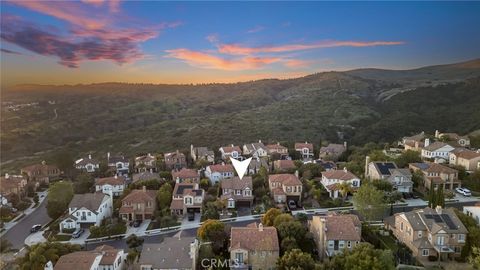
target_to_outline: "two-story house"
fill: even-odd
[[[302,190],[302,184],[297,175],[291,174],[271,174],[268,179],[269,183],[269,188],[272,195],[274,199],[275,203],[283,204],[289,201],[292,201],[299,205],[301,204]]]
[[[99,178],[95,180],[95,188],[96,192],[101,192],[105,194],[116,196],[118,196],[122,195],[126,185],[126,177],[124,176],[118,176],[116,175],[112,177]]]
[[[142,246],[142,250],[136,266],[141,270],[171,270],[175,269],[180,270],[194,270],[198,269],[197,264],[199,245],[199,241],[194,237],[182,236],[181,232],[172,237],[165,237],[162,242],[148,243],[144,243]]]
[[[218,164],[214,165],[211,165],[206,168],[205,173],[205,177],[207,177],[212,183],[216,183],[222,180],[223,179],[232,178],[234,175],[234,171],[235,173],[234,167],[230,164]]]
[[[288,148],[282,145],[278,142],[275,144],[269,144],[265,146],[267,148],[268,154],[272,157],[277,154],[277,158],[280,159],[287,159],[289,156]]]
[[[129,171],[129,167],[130,163],[128,159],[124,156],[111,156],[109,151],[107,154],[107,164],[110,170],[114,171],[117,175],[128,175]]]
[[[88,157],[81,158],[75,161],[75,168],[81,170],[85,171],[89,173],[92,173],[98,170],[99,170],[100,164],[98,160],[92,158],[92,157],[89,153]]]
[[[161,181],[161,177],[160,177],[159,173],[156,173],[152,171],[147,171],[139,173],[136,173],[132,175],[132,183],[137,183],[143,181],[155,180],[159,182]]]
[[[462,249],[465,243],[468,232],[465,227],[452,209],[443,209],[438,205],[436,209],[426,208],[407,212],[397,213],[385,220],[386,229],[390,229],[398,240],[406,245],[412,252],[414,256],[420,259],[430,256],[440,257],[440,259],[459,257]]]
[[[220,184],[221,188],[221,199],[226,200],[227,204],[227,208],[231,209],[239,207],[251,207],[254,199],[252,191],[253,188],[252,179],[250,176],[245,176],[241,179],[238,177],[234,177],[229,179],[225,179],[221,180]]]
[[[3,199],[7,200],[7,203],[1,203],[3,204],[1,205],[8,204],[8,201],[11,201],[13,196],[17,197],[23,197],[26,193],[27,179],[22,175],[10,175],[7,173],[5,173],[5,176],[0,177],[0,195],[1,193]]]
[[[178,170],[182,168],[187,167],[186,158],[185,154],[184,154],[178,150],[174,151],[176,152],[165,153],[164,158],[165,164],[167,169],[170,170],[176,169]]]
[[[252,159],[248,166],[247,170],[248,174],[257,174],[260,170],[262,167],[266,169],[267,172],[270,171],[270,166],[266,158],[262,158],[256,157],[258,158],[252,158]]]
[[[152,219],[153,215],[156,208],[156,190],[147,190],[145,186],[142,187],[144,188],[136,190],[132,190],[126,197],[122,199],[122,206],[120,207],[119,214],[122,219],[128,221],[132,221],[136,220],[143,221],[147,219]]]
[[[424,146],[424,140],[426,136],[425,132],[422,131],[421,133],[406,137],[403,137],[401,142],[399,142],[399,145],[403,145],[405,150],[409,150],[420,151]]]
[[[449,157],[449,163],[452,165],[456,165],[464,167],[466,171],[467,171],[471,172],[476,170],[479,169],[478,165],[480,161],[480,150],[474,151],[462,148],[458,148],[450,152]]]
[[[157,170],[156,165],[156,157],[149,153],[148,154],[135,157],[135,168],[136,172],[155,171]]]
[[[455,146],[465,147],[469,147],[470,145],[470,140],[468,136],[460,136],[459,134],[455,133],[440,133],[437,129],[435,133],[435,138],[436,138],[443,141],[447,141],[447,142],[452,144]]]
[[[214,151],[210,150],[206,147],[194,147],[192,144],[190,147],[190,153],[193,161],[203,160],[208,162],[210,163],[214,163],[215,159],[215,156]]]
[[[229,251],[230,253],[230,259],[234,265],[231,269],[271,270],[276,269],[276,263],[279,257],[280,247],[276,228],[272,226],[264,226],[261,224],[252,223],[244,227],[232,227]]]
[[[361,182],[360,178],[355,175],[345,168],[342,170],[331,170],[322,172],[322,176],[321,183],[327,191],[331,198],[338,198],[340,195],[340,185],[343,183],[347,183],[351,185],[352,189],[356,189],[360,187]]]
[[[296,166],[293,160],[277,160],[273,162],[274,166],[274,170],[278,172],[285,172],[294,171],[296,168]]]
[[[391,174],[390,170],[393,169],[398,169],[397,165],[393,162],[383,161],[370,161],[370,157],[366,155],[365,164],[365,176],[367,179],[374,180],[385,180],[389,178]]]
[[[242,152],[239,146],[236,146],[232,144],[229,146],[224,146],[219,148],[222,160],[227,161],[231,160],[229,158],[231,157],[235,159],[243,159],[242,154]]]
[[[126,254],[123,249],[116,249],[107,245],[101,245],[90,251],[78,251],[61,256],[56,263],[55,266],[50,262],[45,266],[44,270],[78,270],[82,269],[101,270],[119,270],[124,269],[125,266]]]
[[[204,190],[199,188],[198,183],[176,183],[172,195],[172,199],[170,207],[171,212],[176,215],[181,216],[187,213],[200,213],[202,207],[203,201],[205,194]]]
[[[295,151],[299,152],[301,159],[303,159],[305,161],[312,160],[314,157],[314,147],[312,143],[304,142],[306,143],[295,143],[294,147],[295,149]]]
[[[26,174],[28,178],[28,182],[35,182],[36,185],[43,184],[49,184],[50,181],[55,180],[60,178],[62,172],[60,170],[57,166],[53,165],[46,164],[46,162],[42,160],[41,164],[36,164],[25,167],[20,170],[22,175]]]
[[[424,159],[432,160],[436,163],[448,163],[449,159],[449,153],[455,149],[455,148],[448,144],[443,142],[438,141],[433,143],[430,143],[430,139],[426,138],[428,139],[425,139],[424,147],[421,151],[421,157]]]
[[[342,144],[329,144],[326,146],[320,148],[319,155],[319,159],[328,160],[332,160],[336,161],[347,149],[347,143],[345,142]]]
[[[254,143],[244,144],[243,147],[243,154],[247,156],[250,156],[254,158],[263,158],[268,156],[268,150],[265,146],[260,140],[258,143]]]
[[[392,185],[394,190],[396,190],[399,192],[405,193],[409,193],[413,192],[413,186],[412,175],[410,170],[405,168],[406,169],[390,169],[390,175],[387,179]]]
[[[113,209],[113,204],[112,197],[103,193],[88,193],[84,194],[75,194],[72,199],[68,207],[68,216],[61,221],[59,225],[61,231],[68,229],[88,228],[91,226],[99,226],[105,218],[111,217]]]
[[[429,190],[433,181],[434,188],[438,188],[442,184],[444,189],[452,190],[452,191],[456,188],[461,186],[461,182],[458,178],[458,170],[436,163],[428,162],[426,163],[410,163],[409,168],[413,171],[421,171],[423,174],[424,181],[423,181],[425,189]]]
[[[311,221],[309,221],[309,230],[312,234],[317,248],[320,259],[322,259],[336,255],[346,250],[351,250],[361,242],[361,223],[359,219],[356,215],[348,214],[344,215],[332,214],[330,213],[326,216],[313,216]]]
[[[172,179],[177,183],[181,183],[185,182],[190,183],[199,183],[200,179],[200,175],[199,175],[198,171],[191,169],[183,168],[180,170],[172,170],[171,175],[172,173]]]

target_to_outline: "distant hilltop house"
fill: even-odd
[[[75,168],[81,170],[83,170],[89,173],[92,173],[98,170],[100,166],[100,164],[98,160],[94,159],[93,160],[91,155],[88,155],[88,157],[81,158],[75,161]]]
[[[205,173],[205,177],[207,177],[212,183],[216,183],[222,180],[222,179],[231,178],[234,176],[234,171],[235,173],[234,167],[230,164],[217,164],[215,165],[211,165],[206,168]]]
[[[276,228],[272,226],[264,226],[261,224],[252,223],[244,227],[231,227],[231,238],[229,250],[230,254],[230,259],[237,267],[234,269],[266,269],[264,270],[276,269],[276,263],[279,257],[280,250],[278,237]]]
[[[108,167],[112,170],[118,175],[128,175],[129,171],[129,167],[130,163],[128,159],[124,156],[111,156],[109,151],[107,154],[107,161]]]
[[[107,245],[101,245],[90,251],[79,251],[67,254],[60,257],[54,267],[51,261],[47,263],[44,269],[47,270],[79,270],[84,269],[119,270],[124,269],[125,265],[126,255],[122,249],[116,249]]]
[[[333,214],[330,213],[326,216],[313,216],[311,221],[309,221],[309,230],[312,234],[317,248],[320,259],[333,256],[341,253],[347,250],[351,250],[362,241],[361,235],[362,225],[358,217],[352,214],[343,215]]]
[[[424,180],[424,186],[428,191],[432,183],[433,183],[434,188],[438,188],[442,184],[444,189],[452,190],[452,191],[456,188],[461,186],[461,182],[458,178],[458,170],[436,163],[429,162],[427,163],[410,163],[409,168],[414,171],[418,171],[422,172]]]
[[[402,138],[402,140],[399,144],[403,145],[405,150],[408,150],[421,151],[421,150],[424,146],[424,141],[426,137],[426,136],[425,132],[422,131],[421,133],[411,136]]]
[[[290,156],[289,155],[288,148],[284,146],[280,145],[279,141],[275,144],[269,144],[265,146],[267,149],[269,155],[272,156],[275,154],[279,155],[278,159],[285,159]]]
[[[242,155],[242,151],[239,146],[236,146],[232,144],[229,146],[224,146],[219,148],[219,152],[220,150],[222,160],[227,161],[229,161],[230,156],[231,157],[235,159],[243,159]]]
[[[462,248],[464,247],[468,231],[452,209],[443,209],[440,205],[435,209],[428,208],[399,213],[385,219],[384,223],[386,228],[392,230],[394,235],[400,242],[405,244],[412,252],[414,256],[420,259],[430,256],[434,256],[439,259],[452,259],[460,256]]]
[[[181,216],[187,213],[201,213],[202,206],[205,194],[204,190],[199,188],[198,183],[176,183],[172,195],[172,199],[170,207],[171,212],[176,215]]]
[[[243,147],[243,155],[250,156],[254,158],[267,157],[268,155],[268,150],[263,143],[259,139],[258,143],[254,143],[244,144]]]
[[[301,157],[304,161],[312,160],[314,157],[314,147],[312,143],[304,142],[306,143],[295,143],[295,151],[299,152],[299,153]]]
[[[91,226],[99,226],[104,219],[112,215],[113,202],[111,197],[109,195],[102,193],[88,193],[84,194],[75,194],[68,207],[68,216],[60,222],[60,230],[70,229],[71,230],[81,228],[87,228]]]
[[[365,178],[373,180],[385,180],[391,183],[393,187],[393,189],[403,193],[411,193],[413,190],[413,186],[412,175],[409,169],[402,169],[398,168],[394,162],[380,162],[376,161],[370,162],[369,156],[366,157]]]
[[[338,198],[340,195],[340,186],[342,183],[346,183],[350,184],[352,189],[355,190],[360,187],[361,182],[360,178],[355,175],[345,168],[342,170],[331,170],[322,172],[322,176],[321,183],[327,191],[331,198]]]
[[[37,185],[42,184],[49,184],[50,181],[58,179],[62,173],[58,167],[54,165],[49,165],[43,160],[40,164],[36,164],[25,167],[21,169],[21,174],[27,175],[29,182],[35,182]]]
[[[119,214],[122,219],[126,221],[134,221],[136,220],[143,221],[146,219],[151,219],[157,206],[156,201],[156,190],[147,190],[145,186],[141,188],[143,189],[133,190],[127,195],[122,199],[122,206],[120,207]]]
[[[200,181],[200,176],[198,172],[198,171],[191,169],[183,168],[180,170],[172,170],[171,175],[172,173],[172,179],[177,183],[185,183],[183,182],[192,183],[199,183]]]
[[[320,148],[319,154],[319,158],[325,160],[338,160],[338,159],[347,149],[347,143],[345,142],[342,144],[330,144],[326,146]]]
[[[252,207],[254,197],[252,192],[253,188],[252,179],[250,176],[245,176],[241,179],[238,177],[234,177],[230,179],[223,179],[220,184],[221,190],[221,199],[226,200],[227,204],[227,208],[231,209],[239,207]]]
[[[190,147],[190,153],[193,160],[193,161],[204,160],[210,163],[213,163],[215,160],[215,156],[214,151],[210,150],[206,147],[194,147],[192,144]]]
[[[182,168],[187,167],[186,158],[185,154],[182,153],[178,150],[174,151],[176,152],[165,153],[164,157],[165,163],[166,168],[169,170],[177,169],[178,170]]]
[[[475,170],[480,169],[480,150],[474,151],[462,148],[456,148],[456,149],[450,152],[449,155],[449,163],[452,165],[456,165],[461,166],[465,168],[465,170],[470,172]]]
[[[437,129],[435,133],[435,138],[439,139],[440,140],[448,142],[454,145],[455,146],[465,147],[469,147],[470,145],[470,140],[468,136],[461,136],[456,133],[440,133]]]
[[[26,193],[27,179],[22,175],[10,175],[6,172],[5,176],[0,177],[0,194],[2,197],[2,205],[7,205],[11,201],[13,196],[18,197],[23,197]]]
[[[449,153],[455,149],[455,148],[448,144],[443,142],[438,141],[433,143],[430,143],[430,139],[426,138],[428,139],[425,139],[424,147],[421,151],[421,157],[425,159],[430,159],[435,161],[435,163],[447,163],[449,160]]]
[[[126,186],[126,180],[127,180],[125,176],[118,176],[116,175],[112,177],[100,178],[99,178],[95,180],[95,188],[97,192],[101,192],[105,194],[116,196],[118,196],[122,195]]]
[[[156,171],[156,158],[155,156],[148,153],[148,154],[135,157],[135,170],[138,172],[152,171]]]
[[[285,203],[290,200],[294,201],[297,205],[301,205],[302,191],[302,183],[298,178],[297,174],[271,174],[268,179],[270,191],[274,199],[275,203],[281,204]]]

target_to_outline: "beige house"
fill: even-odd
[[[288,201],[293,200],[297,205],[301,203],[302,183],[299,179],[297,175],[291,174],[274,174],[269,176],[269,188],[273,197],[275,202],[280,204],[285,203]]]
[[[181,216],[187,213],[200,213],[205,193],[203,189],[199,189],[198,183],[176,183],[172,195],[172,199],[170,207],[171,213]]]
[[[231,227],[231,238],[229,250],[230,252],[230,259],[234,265],[233,269],[261,269],[265,270],[272,269],[276,269],[276,262],[279,257],[279,243],[276,227],[265,227],[261,224],[252,223],[246,227]]]
[[[313,236],[318,252],[320,259],[333,256],[346,250],[352,250],[361,240],[361,223],[358,217],[350,214],[344,215],[330,214],[326,216],[313,216],[311,221],[309,221],[309,229]]]
[[[41,164],[36,164],[25,167],[20,170],[22,175],[27,174],[29,182],[34,182],[37,184],[49,184],[50,181],[58,179],[62,173],[58,167],[54,165],[49,165],[44,161],[42,161]]]
[[[200,179],[200,177],[198,171],[191,169],[183,168],[180,170],[172,170],[171,175],[172,173],[172,179],[177,183],[181,183],[185,182],[190,183],[199,183]]]
[[[455,145],[453,146],[469,147],[470,145],[470,140],[468,136],[462,136],[456,133],[440,133],[437,129],[435,133],[435,138],[443,140],[453,144]]]
[[[428,208],[406,212],[398,213],[386,219],[385,224],[386,228],[391,230],[397,239],[408,247],[417,258],[432,256],[436,256],[440,259],[452,258],[460,256],[462,248],[465,244],[466,236],[468,232],[466,228],[456,215],[453,209],[443,209],[439,206],[435,209]]]
[[[449,159],[449,163],[453,165],[456,165],[464,167],[466,171],[473,171],[477,169],[478,169],[478,165],[480,161],[480,150],[476,152],[466,149],[458,148],[460,149],[455,149],[454,151],[450,152]]]
[[[131,221],[138,220],[143,221],[146,219],[150,219],[154,216],[154,212],[156,208],[156,190],[147,190],[145,186],[143,186],[142,189],[137,190],[133,190],[126,196],[122,200],[122,205],[119,210],[119,215],[123,220],[127,221]]]
[[[269,155],[277,154],[281,156],[279,157],[284,157],[288,156],[288,148],[284,146],[280,145],[279,141],[275,144],[270,144],[266,145]]]
[[[424,140],[426,136],[424,132],[423,131],[420,133],[412,136],[406,137],[404,137],[401,142],[400,145],[403,145],[405,150],[408,150],[421,151],[421,150],[424,146]]]
[[[432,181],[435,188],[436,188],[443,184],[443,189],[453,190],[456,188],[461,186],[461,182],[458,178],[458,171],[454,169],[447,166],[435,163],[429,162],[427,163],[410,163],[409,168],[414,171],[421,171],[424,176],[424,186],[427,190],[430,188]]]

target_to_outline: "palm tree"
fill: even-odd
[[[349,192],[353,192],[353,187],[352,189],[351,183],[347,182],[342,182],[337,186],[340,193],[342,197],[342,203],[344,203],[347,196]]]

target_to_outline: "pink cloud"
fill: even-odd
[[[296,69],[300,68],[304,68],[309,66],[314,62],[310,61],[297,59],[289,59],[284,61],[284,65],[290,68]]]
[[[280,61],[280,58],[272,57],[247,57],[231,59],[227,59],[207,53],[181,48],[179,49],[167,50],[168,55],[167,53],[166,57],[174,58],[182,60],[188,64],[195,67],[207,68],[225,70],[238,70],[257,69],[269,64],[275,63]]]
[[[346,46],[351,47],[361,47],[382,46],[401,45],[406,42],[400,41],[374,41],[370,42],[352,41],[321,41],[316,43],[308,44],[291,44],[276,46],[250,47],[243,46],[238,44],[221,44],[218,49],[220,53],[235,55],[249,55],[259,53],[276,53],[296,51],[316,49],[321,48],[338,47],[342,47]]]

